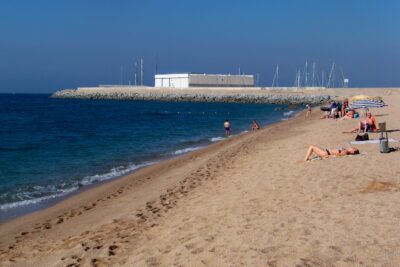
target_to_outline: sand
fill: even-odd
[[[312,119],[305,119],[304,114],[254,133],[249,133],[211,145],[204,149],[142,169],[132,174],[89,190],[66,200],[48,209],[25,216],[0,225],[0,266],[397,266],[400,261],[400,151],[384,154],[379,153],[377,144],[357,145],[362,155],[331,158],[306,163],[302,161],[310,144],[326,147],[348,146],[354,135],[340,133],[351,128],[360,120],[320,120],[318,111],[314,109]],[[360,92],[382,96],[389,106],[381,109],[370,109],[379,122],[386,121],[389,137],[400,140],[400,90],[351,90],[329,91],[334,96],[354,95]],[[379,138],[379,133],[372,133],[369,138]],[[391,147],[400,146],[400,143],[390,143]]]

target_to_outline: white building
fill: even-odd
[[[155,75],[155,87],[179,88],[198,87],[254,87],[254,75],[233,75],[211,74],[200,74],[184,73],[182,74],[159,74]]]

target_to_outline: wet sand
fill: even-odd
[[[326,147],[348,146],[354,135],[340,133],[354,127],[360,120],[319,120],[320,112],[314,109],[311,120],[304,118],[304,114],[254,133],[250,133],[211,145],[201,150],[142,169],[130,175],[92,189],[68,199],[46,210],[15,219],[0,226],[0,266],[228,266],[397,266],[400,257],[400,151],[384,154],[379,153],[377,144],[357,145],[362,155],[332,158],[304,163],[303,159],[310,144]],[[400,90],[382,90],[363,90],[366,94],[382,96],[389,106],[381,109],[370,109],[379,122],[386,120],[390,138],[400,139]],[[328,91],[333,96],[355,95],[361,90]],[[369,138],[379,138],[379,133],[372,133]],[[391,143],[390,147],[399,147],[400,143]]]

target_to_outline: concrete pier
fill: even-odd
[[[56,98],[87,99],[102,99],[125,100],[139,100],[158,101],[181,102],[214,102],[237,103],[257,103],[280,104],[321,104],[326,102],[331,97],[327,94],[324,94],[324,89],[311,90],[307,89],[281,88],[282,89],[269,88],[213,88],[168,89],[154,88],[152,87],[115,86],[111,87],[81,87],[77,89],[66,89],[55,92],[51,97]]]

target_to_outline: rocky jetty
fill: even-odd
[[[273,91],[267,90],[232,90],[226,89],[210,90],[198,89],[200,90],[190,89],[175,90],[147,88],[134,89],[130,88],[118,88],[99,87],[95,88],[84,88],[60,90],[53,94],[52,98],[87,99],[134,100],[181,102],[214,102],[237,103],[257,103],[280,104],[321,104],[330,99],[330,95],[316,94],[308,94],[298,91],[284,91],[280,92],[277,90]]]

